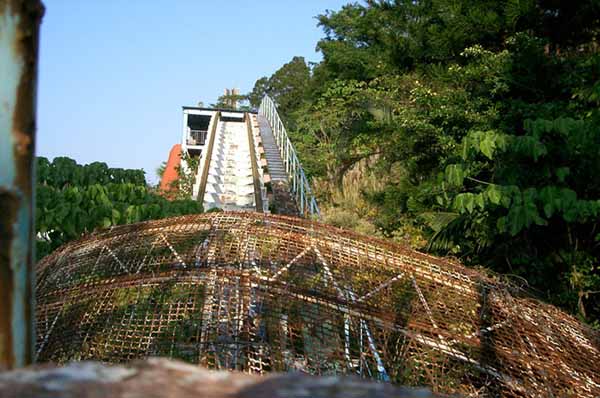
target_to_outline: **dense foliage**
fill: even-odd
[[[310,67],[297,57],[269,78],[259,78],[249,98],[253,103],[265,93],[271,94],[279,105],[304,164],[314,181],[329,222],[404,241],[433,252],[457,256],[468,264],[484,266],[522,281],[548,301],[561,305],[596,326],[600,318],[600,51],[600,3],[592,0],[559,1],[375,0],[363,4],[355,3],[317,17],[326,36],[317,44],[324,60]]]
[[[74,160],[64,157],[57,157],[51,162],[43,157],[38,157],[37,162],[36,224],[37,240],[37,257],[41,258],[63,244],[95,229],[159,218],[201,212],[201,207],[196,201],[188,200],[170,201],[157,194],[147,186],[143,170],[129,170],[110,168],[104,163],[96,162],[86,165],[79,165]]]
[[[161,195],[171,200],[185,200],[191,198],[193,193],[193,187],[196,180],[196,175],[199,164],[199,157],[193,157],[187,154],[187,152],[182,152],[180,156],[180,163],[174,168],[178,176],[166,186],[168,187],[161,194]],[[156,173],[160,180],[162,180],[166,167],[166,162],[164,162],[157,168]],[[160,191],[160,186],[161,182],[159,181],[158,188]],[[186,167],[183,166],[185,163]]]

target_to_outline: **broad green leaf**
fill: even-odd
[[[552,217],[554,213],[562,208],[561,194],[558,188],[553,186],[546,186],[540,191],[539,195],[539,199],[541,200],[544,211],[545,216],[548,218]]]
[[[527,211],[525,205],[516,205],[511,208],[508,214],[507,219],[507,223],[509,230],[510,234],[513,236],[517,235],[522,229],[529,225]]]
[[[121,216],[120,212],[116,209],[113,209],[112,212],[112,224],[114,225],[118,225],[120,221]]]
[[[481,151],[487,158],[491,160],[493,157],[496,146],[496,143],[494,139],[493,133],[489,132],[488,132],[485,137],[480,143],[479,146]]]
[[[485,208],[485,197],[484,193],[480,193],[480,194],[475,195],[474,201],[477,206],[482,210]]]
[[[102,227],[106,228],[111,226],[111,221],[108,217],[104,217],[102,220],[101,225]]]
[[[461,213],[467,212],[472,213],[474,209],[475,203],[475,194],[471,193],[461,193],[456,196],[454,202],[454,207]]]
[[[486,188],[485,195],[486,193],[488,199],[491,203],[495,205],[499,205],[501,202],[502,197],[502,193],[498,186],[494,184],[495,185],[490,185]]]
[[[459,215],[458,213],[450,212],[426,212],[420,214],[430,228],[432,228],[435,232],[439,232],[441,230],[457,218]]]
[[[499,217],[496,223],[497,229],[497,230],[502,233],[507,232],[507,217]]]
[[[458,187],[462,186],[464,181],[465,175],[464,171],[461,165],[457,164],[451,164],[446,167],[445,173],[447,182],[452,186]]]

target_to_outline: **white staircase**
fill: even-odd
[[[248,137],[246,122],[219,121],[217,128],[213,150],[209,168],[203,206],[205,210],[217,207],[227,211],[251,211],[255,209],[254,189]]]

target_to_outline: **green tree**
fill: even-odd
[[[38,168],[38,176],[36,196],[36,216],[37,252],[38,259],[45,256],[64,243],[100,228],[172,216],[202,212],[201,207],[197,201],[189,200],[170,201],[152,191],[147,185],[142,170],[110,169],[104,163],[96,162],[86,165],[79,165],[74,160],[64,157],[55,158],[52,163],[40,156],[37,160]]]
[[[593,0],[566,2],[551,0],[458,1],[442,0],[375,0],[350,4],[317,17],[325,36],[316,44],[324,59],[304,72],[299,62],[292,69],[288,63],[272,76],[259,79],[251,96],[256,103],[265,91],[275,98],[302,161],[315,185],[325,214],[385,237],[423,244],[422,249],[459,257],[467,264],[482,265],[522,280],[549,301],[563,306],[592,323],[600,321],[600,229],[598,223],[600,200],[599,162],[600,100],[600,3]],[[297,77],[298,85],[286,82],[291,69]],[[272,88],[274,82],[284,82],[285,91]]]
[[[281,114],[288,115],[294,110],[302,104],[305,99],[310,78],[310,70],[303,57],[294,57],[291,61],[285,64],[279,69],[268,79],[264,77],[258,80],[255,84],[252,92],[247,95],[252,106],[258,106],[263,96],[267,94],[275,101]]]
[[[247,96],[249,102],[251,106],[256,109],[259,107],[263,97],[268,94],[269,84],[269,79],[266,77],[262,77],[255,82],[253,89]]]
[[[230,110],[237,110],[246,111],[251,110],[247,104],[247,96],[238,94],[225,94],[218,97],[217,103],[211,104],[211,108],[214,108]]]
[[[167,162],[165,161],[163,161],[155,170],[156,175],[159,179],[159,185],[160,183],[160,178],[161,180],[163,176],[166,169]]]

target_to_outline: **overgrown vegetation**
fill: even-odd
[[[79,165],[72,159],[65,157],[57,157],[51,162],[42,156],[37,158],[36,224],[37,242],[36,249],[38,259],[48,254],[59,246],[95,229],[172,216],[201,212],[201,206],[197,201],[183,199],[170,201],[159,195],[147,185],[143,170],[131,170],[110,168],[104,163],[96,162],[85,165]]]
[[[265,92],[276,100],[304,164],[317,189],[327,220],[373,234],[406,241],[434,253],[457,256],[467,264],[482,265],[524,281],[547,300],[565,308],[598,327],[600,316],[600,75],[600,3],[593,0],[562,2],[551,0],[492,1],[442,0],[376,0],[348,5],[317,17],[326,36],[316,45],[324,59],[314,66],[297,57],[270,76],[259,79],[248,99],[254,107]]]
[[[182,151],[180,158],[180,163],[175,167],[177,174],[177,178],[169,183],[169,191],[163,194],[170,199],[187,200],[191,198],[193,193],[193,189],[199,164],[199,157],[193,157]],[[184,163],[187,167],[183,167]],[[160,177],[162,180],[162,173]]]

